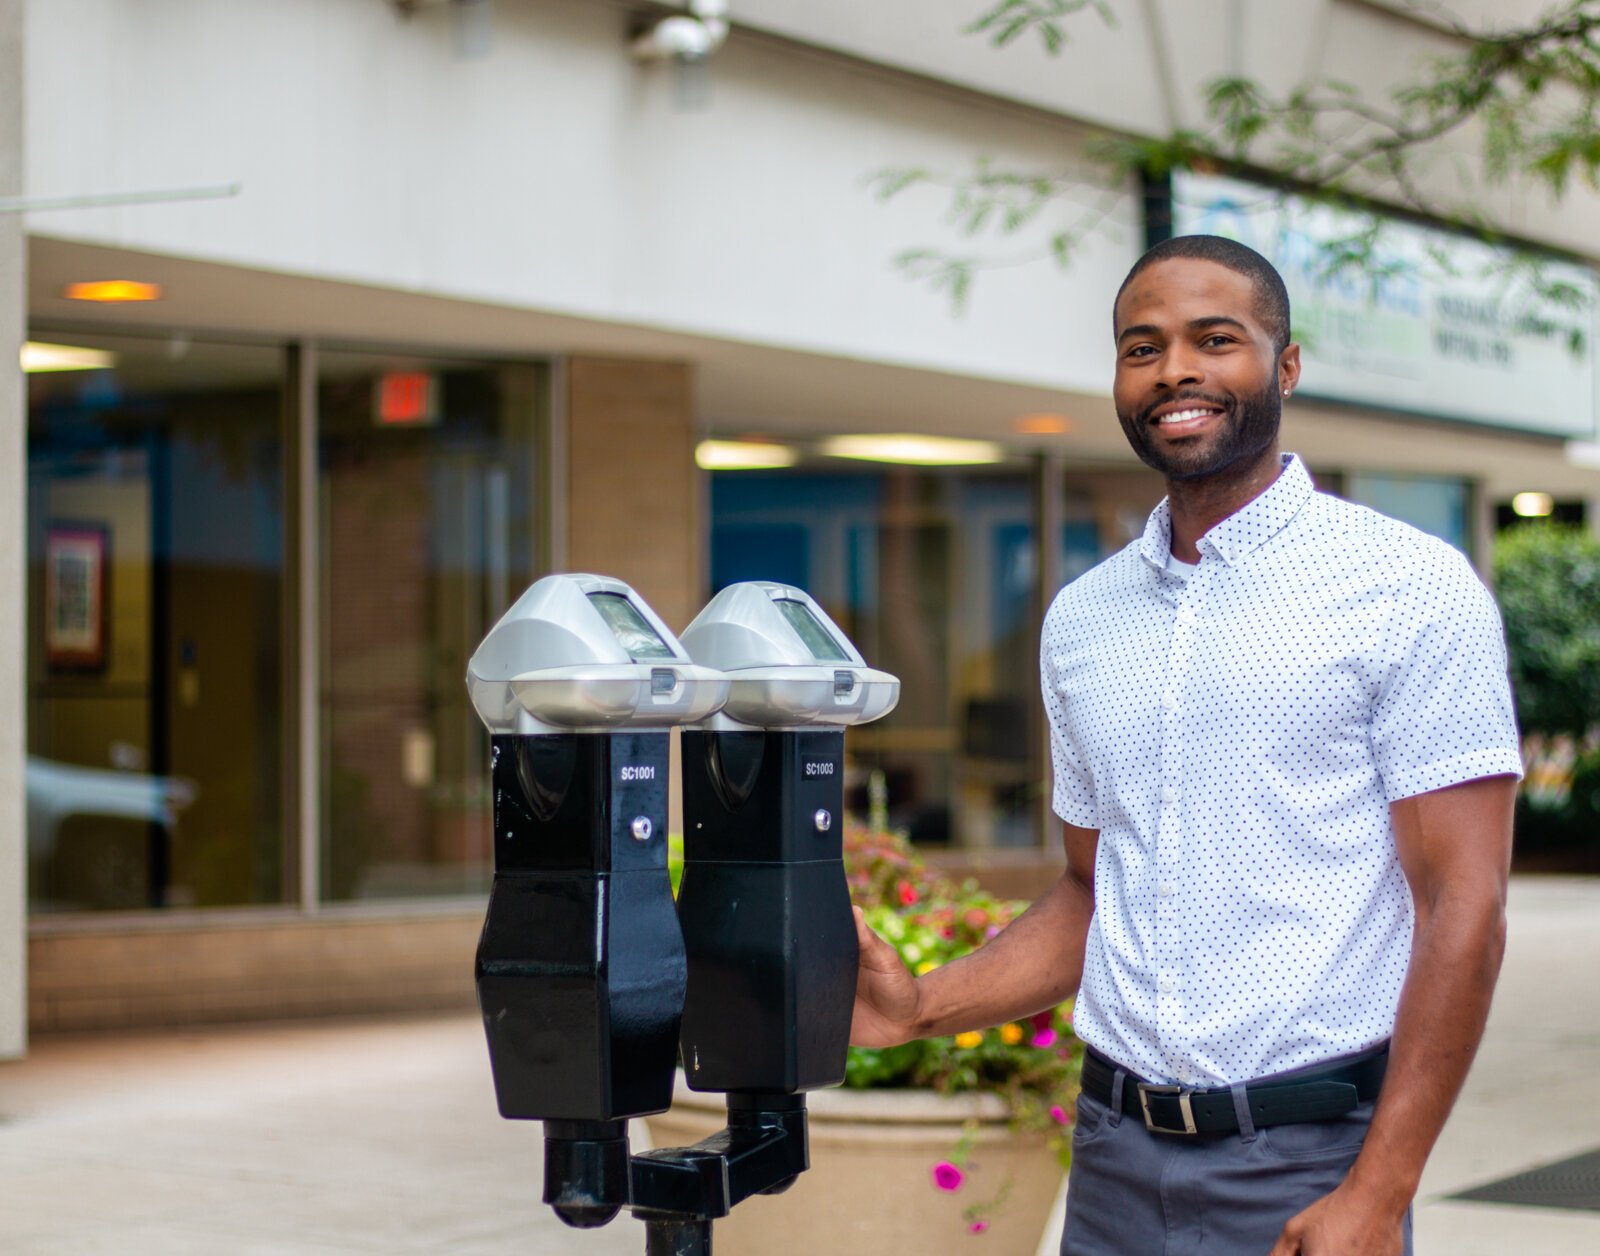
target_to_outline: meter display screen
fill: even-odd
[[[619,643],[633,659],[654,658],[671,659],[677,657],[625,595],[606,593],[590,593],[589,599],[606,623]]]
[[[816,660],[823,661],[852,662],[850,658],[806,605],[799,601],[783,599],[775,603],[789,624],[796,632]]]

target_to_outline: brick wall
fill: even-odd
[[[101,932],[58,932],[46,927],[34,929],[28,951],[30,1028],[35,1031],[82,1030],[318,1016],[468,1009],[474,1006],[473,956],[484,913],[474,911],[381,919],[291,918],[244,923],[143,924]]]
[[[681,632],[703,603],[699,526],[699,482],[695,461],[690,368],[685,364],[574,357],[568,369],[569,528],[568,569],[615,576],[632,585],[675,632]]]

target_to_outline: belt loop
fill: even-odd
[[[1229,1088],[1242,1142],[1249,1143],[1255,1140],[1257,1132],[1250,1110],[1247,1092],[1245,1083],[1237,1082],[1231,1084]]]
[[[1112,1084],[1110,1109],[1107,1119],[1111,1128],[1115,1129],[1119,1126],[1123,1114],[1124,1086],[1127,1076],[1124,1070],[1116,1068]]]

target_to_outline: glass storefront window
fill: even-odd
[[[1036,578],[1032,485],[1027,472],[1009,468],[930,470],[902,467],[858,472],[829,469],[723,472],[712,475],[712,592],[745,579],[777,580],[804,588],[821,602],[872,664],[899,675],[901,702],[889,718],[851,733],[851,810],[865,815],[867,773],[880,769],[887,785],[890,822],[924,844],[1032,846],[1043,763],[1035,742],[1037,697],[1037,630],[1032,611]]]
[[[464,668],[479,639],[534,575],[533,430],[543,380],[539,368],[375,353],[321,351],[318,355],[322,657],[322,893],[332,901],[481,892],[493,875],[486,736],[467,699]]]
[[[28,757],[26,770],[29,896],[33,912],[270,904],[287,897],[282,797],[282,352],[277,348],[63,331],[34,337],[98,352],[98,368],[28,374]]]

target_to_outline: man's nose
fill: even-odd
[[[1205,375],[1203,364],[1200,358],[1185,346],[1172,346],[1163,356],[1157,382],[1169,388],[1200,384],[1204,381]]]

